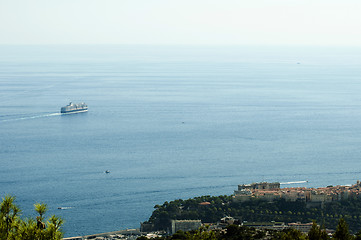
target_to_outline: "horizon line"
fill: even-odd
[[[0,46],[186,46],[215,47],[272,47],[323,47],[327,48],[330,47],[361,48],[361,44],[359,45],[333,44],[327,44],[323,45],[319,44],[253,44],[249,43],[235,44],[211,44],[189,43],[0,43]]]

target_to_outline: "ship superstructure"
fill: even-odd
[[[66,114],[75,113],[86,112],[88,111],[88,107],[84,102],[76,104],[71,102],[66,106],[61,108],[61,113]]]

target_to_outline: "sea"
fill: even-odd
[[[150,217],[155,205],[178,199],[185,199],[206,195],[231,195],[238,185],[262,181],[281,182],[283,187],[320,187],[330,185],[351,185],[361,178],[361,47],[281,46],[110,45],[0,45],[0,198],[8,194],[16,197],[16,204],[20,206],[23,218],[36,216],[33,203],[46,203],[48,207],[47,217],[54,214],[66,220],[63,229],[66,237],[135,228]],[[90,107],[87,113],[60,115],[60,108],[71,102],[85,102]]]

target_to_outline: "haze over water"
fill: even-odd
[[[61,215],[65,220],[65,236],[75,236],[137,227],[150,216],[154,205],[180,198],[187,198],[204,195],[231,195],[238,184],[265,181],[293,182],[306,181],[302,186],[313,187],[350,184],[361,178],[361,80],[361,49],[345,48],[292,47],[152,46],[111,45],[65,46],[3,46],[0,50],[0,196],[11,194],[16,196],[25,216],[32,216],[34,202],[48,203],[50,214]],[[87,102],[90,111],[83,114],[59,115],[60,108],[70,102]],[[62,211],[57,207],[72,207]]]

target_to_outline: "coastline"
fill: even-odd
[[[95,239],[135,239],[139,236],[141,235],[140,229],[125,229],[127,230],[122,230],[109,232],[94,234],[82,236],[70,237],[63,238],[63,240],[76,240]]]

